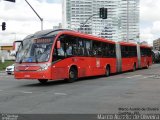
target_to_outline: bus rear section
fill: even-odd
[[[152,66],[152,51],[150,46],[146,45],[140,45],[140,55],[141,59],[140,60],[140,64],[141,68],[148,68],[151,64]]]
[[[136,69],[143,68],[148,68],[152,63],[152,56],[151,47],[146,45],[141,45],[133,43],[125,42],[120,42],[116,43],[116,49],[117,65],[117,72],[122,72],[131,70],[135,71]]]
[[[138,64],[137,51],[137,44],[133,43],[123,42],[119,42],[120,48],[119,50],[122,52],[120,53],[121,55],[119,59],[117,59],[121,61],[121,69],[122,73],[124,71],[134,70],[133,71],[137,69],[138,68]]]

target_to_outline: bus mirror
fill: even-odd
[[[61,44],[60,41],[57,41],[57,49],[60,49],[61,48]]]
[[[16,51],[11,51],[10,54],[10,56],[16,56],[17,51],[16,53]]]

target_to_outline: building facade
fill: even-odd
[[[13,60],[16,58],[13,56],[11,56],[11,52],[13,51],[13,44],[5,43],[2,44],[1,42],[0,47],[0,60],[4,59],[5,60]]]
[[[75,30],[89,34],[95,35],[101,37],[107,38],[113,40],[119,41],[124,40],[124,41],[131,40],[137,41],[137,37],[139,34],[139,0],[63,0],[63,6],[62,15],[63,13],[62,20],[63,18],[62,24],[63,28],[67,28],[70,29]],[[108,18],[106,19],[101,19],[99,16],[99,8],[103,8],[101,7],[108,8]]]
[[[160,38],[153,41],[153,49],[156,50],[160,50]]]

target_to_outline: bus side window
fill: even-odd
[[[109,44],[109,56],[111,57],[115,57],[115,45],[113,44]]]
[[[141,54],[141,56],[145,56],[145,52],[144,48],[140,48]]]
[[[68,35],[67,36],[65,39],[65,51],[67,55],[67,56],[71,56],[76,55],[74,56],[78,55],[78,47],[77,42],[78,38],[74,36]]]
[[[127,54],[127,52],[126,54],[127,50],[126,46],[122,45],[121,46],[121,54],[123,58],[125,58]]]
[[[59,38],[59,39],[61,46],[60,48],[57,48],[58,56],[65,56],[65,50],[64,52],[65,48],[64,49],[64,44],[65,40],[64,42],[65,36],[62,37]]]
[[[126,46],[125,47],[125,57],[129,57],[129,49],[128,48],[130,47]]]
[[[108,45],[106,43],[102,43],[102,57],[107,57],[107,50],[108,52],[107,47],[106,45]]]
[[[96,43],[98,42],[93,41],[93,56],[97,56],[98,52],[97,54],[98,51],[98,48]]]
[[[92,55],[91,52],[91,41],[90,40],[86,40],[85,43],[85,55],[87,56],[91,56]]]
[[[151,49],[149,48],[147,48],[147,53],[148,57],[151,57],[152,55]]]
[[[73,55],[77,56],[78,54],[78,49],[77,42],[77,38],[75,38],[75,41],[72,46],[73,50]]]
[[[84,44],[83,40],[79,38],[78,43],[78,55],[80,56],[84,56]]]
[[[66,43],[66,52],[68,56],[72,55],[72,44],[68,43]]]
[[[101,42],[93,41],[93,52],[94,56],[101,57],[102,57],[102,46]]]

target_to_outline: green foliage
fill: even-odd
[[[7,66],[14,64],[14,61],[5,61],[3,64],[0,60],[0,71],[5,70]]]

